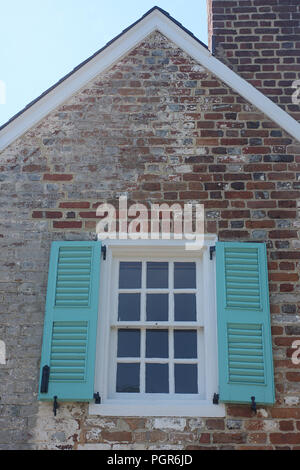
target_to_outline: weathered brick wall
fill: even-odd
[[[293,82],[300,79],[300,4],[298,0],[208,0],[210,50],[212,34],[215,36],[215,55],[256,87],[277,104],[292,115],[296,119],[300,120],[299,106],[292,101],[292,95],[297,90],[293,86]]]
[[[0,449],[47,448],[153,449],[230,448],[300,448],[300,368],[291,363],[292,342],[300,337],[299,323],[300,303],[299,268],[300,252],[299,248],[300,144],[280,129],[261,113],[158,33],[154,33],[137,48],[1,153],[1,224],[0,333],[7,346],[7,364],[0,366]],[[205,204],[206,231],[218,234],[221,240],[243,240],[266,241],[268,248],[276,391],[275,407],[258,407],[258,414],[253,416],[249,406],[226,406],[226,419],[198,418],[106,418],[89,416],[87,404],[61,404],[57,417],[53,416],[51,403],[38,404],[37,393],[50,241],[58,239],[89,239],[95,231],[97,205],[103,201],[114,202],[120,194],[127,194],[130,202],[196,202]]]

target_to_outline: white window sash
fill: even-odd
[[[179,240],[136,241],[108,240],[102,243],[107,246],[107,256],[105,261],[101,263],[99,315],[95,379],[95,391],[101,395],[101,404],[90,403],[89,413],[105,416],[200,416],[204,417],[217,416],[224,416],[225,411],[224,404],[213,405],[212,400],[214,393],[218,393],[217,344],[215,290],[215,259],[210,260],[209,247],[215,244],[216,236],[207,237],[200,253],[196,251],[191,252],[184,249],[184,243]],[[204,327],[205,337],[203,345],[205,359],[204,370],[198,369],[198,390],[205,399],[199,399],[199,394],[182,395],[173,393],[165,394],[135,394],[113,393],[111,384],[116,380],[111,378],[112,360],[116,355],[116,342],[111,341],[111,335],[116,334],[118,328],[130,327],[139,329],[144,332],[153,325],[157,328],[169,329],[169,339],[172,338],[172,329],[194,329],[198,330],[197,337],[198,357],[200,353],[201,343],[199,338]],[[106,312],[117,312],[118,297],[114,288],[118,275],[118,263],[115,259],[124,260],[132,260],[142,258],[153,261],[172,261],[180,257],[180,261],[195,261],[201,256],[203,264],[201,270],[197,262],[197,282],[201,284],[201,291],[197,283],[196,290],[191,288],[190,292],[196,293],[197,312],[203,312],[203,317],[199,318],[194,322],[177,322],[173,321],[163,322],[146,322],[144,318],[139,322],[117,322],[115,316],[112,320]],[[180,360],[169,357],[164,360],[155,358],[155,363],[166,362],[172,365]],[[118,362],[141,362],[141,358],[118,358]],[[169,366],[170,390],[174,391],[174,374]],[[141,386],[140,390],[145,390],[145,375],[140,370]],[[196,363],[198,359],[182,359],[183,363]],[[171,277],[173,269],[169,269],[169,287],[173,286]],[[169,289],[152,289],[151,291],[169,293]],[[205,374],[205,390],[201,390],[202,378]],[[141,351],[143,360],[145,364],[145,351]],[[140,343],[145,349],[145,340]],[[134,293],[134,288],[126,292]],[[189,289],[182,289],[186,294]],[[112,371],[115,377],[116,368]],[[170,352],[174,345],[170,344]],[[204,293],[199,299],[200,292]],[[133,394],[137,399],[133,400]]]

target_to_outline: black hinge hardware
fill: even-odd
[[[59,407],[57,400],[58,397],[56,396],[54,396],[53,407],[53,412],[55,417],[56,415],[57,410]]]
[[[106,246],[104,245],[102,246],[101,247],[101,252],[103,255],[103,260],[106,260]]]
[[[101,404],[101,398],[99,394],[99,392],[95,393],[94,394],[95,404]]]
[[[214,393],[213,400],[213,404],[218,405],[219,403],[219,394]]]
[[[42,377],[41,384],[40,393],[47,393],[48,391],[49,376],[50,372],[50,367],[47,365],[45,365],[42,370]]]
[[[210,246],[209,250],[210,252],[210,260],[214,259],[213,258],[213,254],[216,250],[216,247],[214,246]]]
[[[255,399],[255,396],[252,396],[251,399],[251,410],[254,411],[255,414],[257,411]]]

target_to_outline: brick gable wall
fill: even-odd
[[[1,153],[1,221],[0,236],[2,269],[0,283],[0,332],[7,345],[7,366],[0,366],[0,421],[0,448],[77,449],[87,448],[104,449],[253,449],[300,448],[299,366],[293,365],[291,359],[293,340],[300,339],[299,324],[300,303],[299,268],[300,252],[299,248],[300,144],[280,129],[265,116],[158,33],[154,33],[137,48],[52,113]],[[275,366],[276,402],[275,407],[259,407],[255,417],[248,406],[234,405],[226,406],[226,418],[105,418],[89,416],[87,404],[61,404],[57,418],[53,416],[51,403],[37,404],[37,392],[50,242],[59,239],[90,239],[96,228],[96,207],[103,201],[115,203],[120,194],[127,194],[129,202],[155,203],[196,201],[205,205],[206,232],[218,234],[220,240],[267,241],[268,251],[274,361]]]
[[[299,121],[300,117],[300,104],[294,103],[292,97],[297,88],[293,83],[300,78],[300,5],[298,0],[268,0],[264,1],[258,0],[207,0],[209,21],[209,46],[212,50],[212,36],[214,36],[214,55],[261,91],[273,101]]]

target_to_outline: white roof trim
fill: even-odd
[[[98,75],[110,67],[140,43],[146,37],[155,30],[159,31],[230,87],[265,114],[281,128],[296,139],[300,141],[300,124],[287,113],[249,83],[217,59],[190,34],[169,17],[158,9],[154,9],[122,34],[110,44],[80,67],[69,76],[26,109],[17,116],[0,131],[0,151],[31,128],[52,111],[67,100]]]

